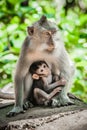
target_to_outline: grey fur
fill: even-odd
[[[49,65],[52,69],[52,71],[56,74],[58,74],[60,69],[60,71],[63,77],[67,80],[67,84],[63,89],[61,93],[57,96],[55,98],[57,102],[54,103],[56,103],[55,106],[66,105],[70,100],[67,96],[67,92],[69,89],[71,85],[73,76],[74,74],[74,66],[68,55],[68,54],[61,39],[60,33],[55,23],[49,22],[51,21],[45,20],[41,25],[40,20],[38,21],[31,26],[34,26],[34,35],[32,36],[27,36],[24,41],[17,64],[17,65],[14,77],[15,95],[15,105],[13,109],[6,115],[9,116],[13,116],[18,113],[23,112],[23,102],[24,100],[31,92],[32,81],[31,76],[29,73],[29,67],[32,63],[33,62],[37,60],[45,60]],[[47,42],[47,37],[43,36],[42,33],[43,30],[48,31],[54,30],[56,31],[55,34],[52,35],[51,38],[55,47],[53,51],[51,52],[47,52],[46,49],[48,46]]]

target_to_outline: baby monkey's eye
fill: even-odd
[[[46,68],[46,65],[42,66],[45,68]]]

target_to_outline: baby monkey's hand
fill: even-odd
[[[60,92],[61,92],[62,88],[60,87],[58,87],[53,90],[54,94],[55,95]]]
[[[58,86],[65,86],[66,84],[66,80],[63,78],[58,81]]]

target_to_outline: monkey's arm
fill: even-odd
[[[7,116],[10,117],[14,116],[19,113],[23,112],[23,96],[24,94],[23,89],[24,91],[23,83],[23,79],[24,81],[23,77],[15,77],[14,84],[15,82],[15,105],[11,111],[7,113],[6,117]]]
[[[29,57],[27,52],[28,52],[29,41],[28,36],[25,40],[23,45],[21,51],[19,59],[17,63],[17,65],[14,78],[15,93],[15,105],[13,109],[6,115],[10,117],[11,116],[17,115],[15,114],[22,112],[23,112],[23,107],[24,93],[24,82],[27,72],[28,74],[29,66]]]
[[[50,92],[51,91],[57,87],[60,86],[64,86],[66,84],[66,80],[62,79],[60,79],[60,80],[55,82],[51,84],[48,84],[45,89],[46,92]]]

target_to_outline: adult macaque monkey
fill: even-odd
[[[66,82],[64,79],[65,78],[60,77],[60,74],[59,76],[57,75],[52,74],[51,69],[45,61],[41,60],[39,61],[37,61],[31,64],[29,71],[32,75],[33,81],[31,97],[33,96],[35,103],[39,105],[49,105],[49,103],[51,103],[53,99],[53,98],[56,94],[61,93],[59,92],[63,89],[60,87],[65,86]],[[56,102],[58,101],[54,99]]]
[[[49,64],[52,69],[53,73],[58,75],[60,71],[66,81],[66,85],[62,90],[60,94],[56,97],[58,102],[57,102],[56,106],[65,105],[69,103],[72,103],[68,97],[67,95],[67,91],[68,91],[70,86],[71,86],[73,74],[74,74],[74,67],[71,61],[68,56],[67,52],[62,41],[61,42],[61,37],[59,33],[59,31],[55,23],[53,23],[47,20],[45,16],[42,16],[40,20],[35,23],[30,27],[29,26],[27,30],[28,32],[28,36],[25,38],[21,51],[17,64],[17,65],[14,77],[15,95],[15,105],[13,109],[6,115],[11,116],[12,116],[18,113],[23,112],[23,102],[26,97],[31,93],[32,80],[31,76],[29,72],[29,68],[31,64],[35,61],[40,60],[44,60]]]

